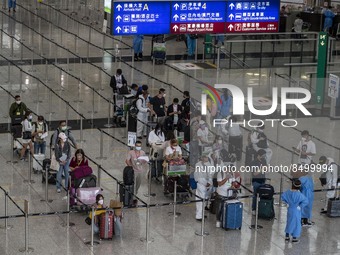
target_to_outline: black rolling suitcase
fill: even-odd
[[[274,189],[272,185],[268,184],[264,184],[257,189],[257,194],[259,194],[258,216],[258,218],[263,219],[272,220],[275,216],[274,205],[274,201],[273,197],[274,193]]]
[[[72,179],[72,187],[76,188],[74,189],[80,188],[78,187],[85,188],[96,187],[97,179],[97,177],[95,175],[91,174],[91,175],[77,179]]]
[[[130,166],[126,166],[123,171],[123,182],[125,186],[125,189],[123,185],[120,185],[119,189],[120,195],[120,202],[123,202],[123,205],[129,207],[133,205],[133,201],[134,185],[134,171],[132,167]]]

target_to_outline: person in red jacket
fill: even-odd
[[[72,157],[69,167],[72,170],[70,171],[74,171],[77,167],[82,166],[88,166],[88,160],[86,159],[84,151],[81,149],[77,149],[74,157]]]

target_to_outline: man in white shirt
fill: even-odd
[[[326,183],[323,187],[327,189],[335,189],[326,192],[325,207],[321,209],[321,213],[323,214],[327,213],[328,200],[335,197],[336,193],[335,188],[337,187],[338,183],[338,172],[339,170],[337,165],[334,161],[334,159],[329,157],[321,156],[319,160],[319,164],[323,165],[326,164],[327,166],[326,179]]]
[[[204,147],[212,144],[212,142],[209,142],[208,137],[209,132],[206,124],[205,121],[201,120],[199,122],[199,127],[197,131],[197,137],[198,143],[200,150],[201,154],[204,150]]]
[[[136,107],[138,108],[137,121],[137,137],[138,139],[142,139],[143,134],[146,138],[146,134],[147,130],[146,129],[146,125],[148,121],[148,113],[152,111],[151,110],[149,106],[148,97],[148,87],[147,85],[143,85],[142,88],[142,93],[138,98],[136,102]]]
[[[299,163],[302,164],[311,164],[313,156],[316,154],[316,147],[314,142],[312,141],[311,140],[309,133],[307,130],[305,130],[301,132],[301,134],[302,138],[296,148],[294,148],[295,150],[299,155]]]
[[[213,175],[210,168],[214,166],[209,162],[208,155],[208,153],[204,153],[201,158],[201,162],[200,160],[195,166],[194,178],[197,183],[196,196],[196,200],[200,200],[204,198],[207,199],[209,198],[212,192],[213,184]],[[202,202],[196,202],[196,220],[201,221],[202,221]]]
[[[165,157],[167,161],[169,161],[175,159],[182,159],[182,151],[180,146],[178,146],[178,144],[177,139],[172,139],[170,142],[170,146],[167,147],[165,151]]]

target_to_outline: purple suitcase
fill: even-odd
[[[77,202],[78,205],[91,205],[95,203],[96,201],[96,195],[101,191],[100,187],[92,187],[90,188],[79,188],[76,190]]]
[[[78,167],[74,170],[71,172],[72,179],[80,179],[87,176],[91,175],[93,172],[92,168],[88,166],[81,166],[79,167]]]

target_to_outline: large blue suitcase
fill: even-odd
[[[222,209],[223,210],[222,215],[222,228],[227,230],[230,229],[241,229],[242,225],[243,205],[243,203],[242,203],[237,200],[228,200],[224,202]]]

